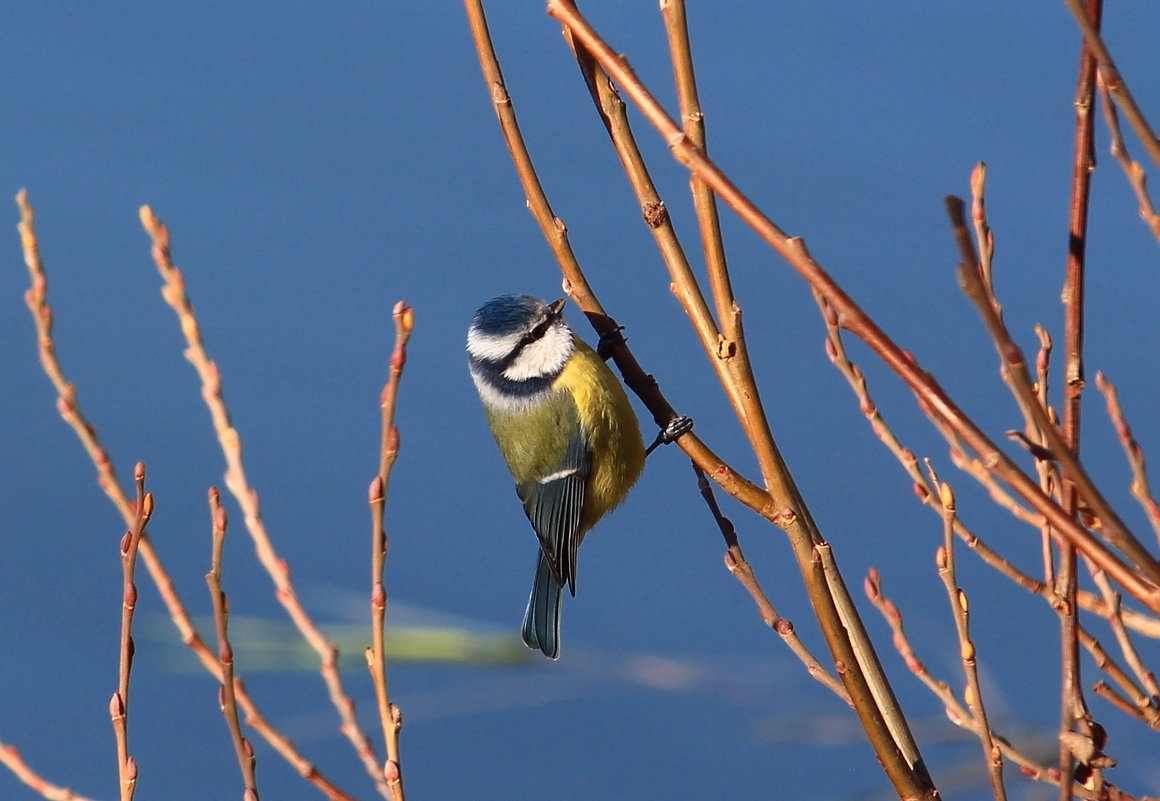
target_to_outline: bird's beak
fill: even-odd
[[[567,298],[562,298],[548,305],[548,308],[552,318],[559,317],[563,309],[567,302]]]

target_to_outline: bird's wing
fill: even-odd
[[[517,492],[524,505],[525,512],[537,534],[554,577],[561,587],[567,583],[572,594],[575,595],[576,556],[581,537],[579,528],[591,458],[587,438],[581,429],[575,407],[570,404],[571,409],[570,420],[560,421],[568,431],[568,442],[561,462],[536,480],[517,484]]]

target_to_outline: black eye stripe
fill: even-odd
[[[519,356],[524,348],[542,339],[558,318],[558,316],[550,313],[544,320],[539,323],[519,340],[509,355],[503,360],[504,364],[509,365],[513,363]]]

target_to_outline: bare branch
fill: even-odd
[[[395,325],[395,345],[390,362],[390,373],[381,395],[382,431],[379,473],[372,482],[369,497],[372,515],[372,587],[371,598],[372,646],[365,652],[374,687],[387,760],[383,768],[384,778],[390,788],[392,801],[404,801],[399,745],[402,717],[400,709],[390,701],[386,673],[385,620],[387,597],[384,580],[384,571],[388,545],[385,523],[385,500],[392,470],[399,452],[399,433],[394,421],[400,380],[407,357],[406,347],[414,327],[413,309],[401,301],[395,305],[392,315]]]
[[[834,306],[843,327],[863,339],[912,390],[954,428],[966,444],[978,453],[982,461],[1031,505],[1050,519],[1060,532],[1104,567],[1122,586],[1152,610],[1160,613],[1160,588],[1139,576],[1058,507],[956,406],[931,376],[908,354],[893,343],[812,258],[801,239],[789,237],[767,217],[704,154],[692,144],[633,73],[626,62],[588,24],[570,4],[555,0],[548,5],[549,14],[566,25],[626,92],[669,144],[674,158],[699,175],[758,234]]]
[[[184,276],[171,260],[169,231],[147,205],[140,208],[141,223],[152,240],[152,255],[163,281],[162,295],[177,315],[187,346],[185,355],[197,372],[202,386],[202,397],[210,412],[215,432],[226,463],[225,484],[242,510],[246,527],[254,543],[258,558],[275,585],[277,599],[283,606],[303,637],[320,657],[320,672],[327,686],[331,700],[341,719],[341,729],[384,798],[390,795],[372,745],[360,726],[354,711],[354,702],[344,688],[338,667],[338,648],[327,639],[301,604],[291,578],[289,565],[278,556],[260,513],[259,495],[249,483],[243,464],[240,433],[231,425],[216,364],[210,360],[205,350],[196,316],[185,289]]]

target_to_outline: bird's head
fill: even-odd
[[[467,347],[473,374],[480,373],[489,380],[502,384],[554,379],[572,354],[574,345],[571,331],[561,315],[566,299],[549,304],[529,295],[504,295],[488,301],[476,313],[468,330]]]

